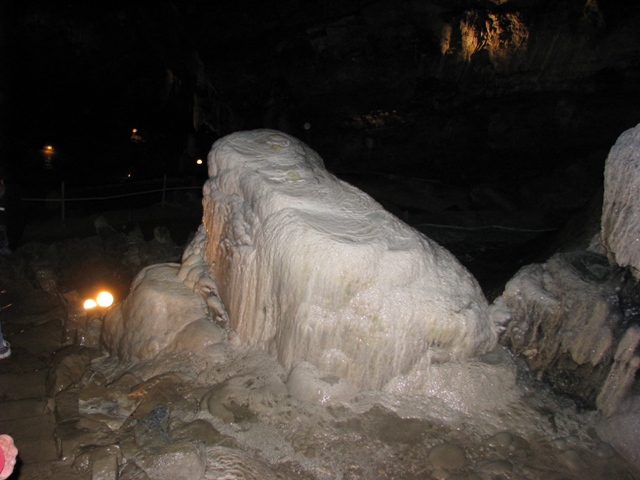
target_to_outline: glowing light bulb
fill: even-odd
[[[83,305],[85,310],[90,310],[98,306],[95,300],[91,299],[87,299],[86,301],[85,299],[84,305]]]
[[[203,161],[201,158],[198,158],[196,161],[197,164],[200,165],[204,162]]]
[[[113,295],[108,292],[104,291],[99,293],[96,299],[98,307],[99,306],[105,308],[111,306],[113,303]]]

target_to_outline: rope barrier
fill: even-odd
[[[61,198],[22,198],[21,201],[47,201],[45,202],[81,201],[106,200],[148,194],[168,191],[185,190],[194,189],[201,190],[203,186],[193,186],[191,187],[174,187],[163,189],[157,189],[131,193],[108,196],[94,197],[83,197]]]
[[[34,202],[60,202],[61,206],[61,219],[64,224],[66,214],[65,211],[65,206],[66,202],[75,202],[98,201],[114,199],[158,193],[162,193],[162,204],[165,205],[166,191],[189,190],[194,190],[192,189],[202,190],[202,186],[171,187],[167,189],[167,176],[165,175],[163,179],[163,187],[159,189],[148,190],[136,192],[105,196],[83,197],[77,197],[67,198],[65,194],[65,182],[61,182],[60,187],[60,198],[36,198],[32,197],[28,198],[22,198],[21,201]]]
[[[523,228],[509,227],[498,225],[490,225],[473,227],[469,227],[449,225],[436,224],[424,223],[412,225],[414,227],[428,227],[445,228],[463,230],[473,230],[498,229],[510,231],[529,232],[537,233],[550,232],[559,230],[558,228],[540,229],[527,229]]]

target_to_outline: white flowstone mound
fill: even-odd
[[[193,293],[178,277],[179,266],[175,264],[157,264],[145,268],[137,275],[132,284],[130,293],[123,303],[118,305],[108,313],[102,325],[101,340],[108,350],[126,361],[139,360],[156,356],[161,350],[185,350],[201,353],[209,347],[223,341],[225,337],[224,331],[209,318],[207,307],[201,298]]]
[[[619,265],[624,267],[631,266],[637,279],[640,268],[640,194],[640,128],[640,124],[634,128],[626,131],[619,137],[610,152],[606,161],[604,177],[604,199],[601,226],[601,239],[603,246],[607,249],[610,259]]]
[[[496,345],[497,331],[489,316],[488,305],[475,279],[448,251],[391,215],[369,196],[326,171],[319,155],[297,139],[276,131],[260,130],[234,133],[215,142],[208,158],[209,179],[204,186],[204,226],[185,252],[179,277],[202,294],[216,317],[227,319],[243,345],[261,348],[277,356],[287,371],[302,361],[310,362],[326,374],[336,375],[360,387],[379,388],[425,358],[454,359],[472,356],[492,349]]]

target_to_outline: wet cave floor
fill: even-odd
[[[12,344],[13,355],[0,363],[0,430],[13,436],[20,451],[20,462],[12,478],[27,479],[155,478],[356,479],[628,479],[640,477],[609,445],[600,441],[591,426],[596,414],[578,409],[570,399],[557,397],[524,374],[519,381],[520,396],[503,408],[464,412],[435,398],[404,398],[374,391],[363,391],[345,403],[324,405],[303,402],[288,395],[278,365],[264,353],[225,346],[205,357],[182,352],[162,354],[152,360],[126,364],[100,350],[63,341],[65,312],[57,300],[39,290],[14,292],[5,280],[12,306],[3,313],[3,331]]]
[[[220,479],[224,478],[285,479],[546,479],[640,479],[640,473],[598,437],[593,426],[598,418],[597,412],[586,410],[569,398],[558,396],[529,373],[521,361],[500,348],[482,364],[514,376],[514,385],[494,405],[477,399],[440,396],[403,396],[381,391],[363,391],[342,402],[304,402],[287,392],[286,375],[276,361],[263,352],[245,349],[226,341],[204,354],[175,350],[140,362],[124,362],[76,335],[69,335],[66,308],[57,293],[44,291],[41,283],[25,274],[36,253],[56,255],[72,250],[75,257],[96,271],[96,263],[86,262],[92,252],[103,251],[116,237],[91,236],[82,240],[58,240],[37,249],[28,243],[0,263],[0,283],[3,305],[13,304],[0,313],[4,336],[12,343],[13,356],[0,362],[0,432],[14,436],[21,458],[12,478],[23,479]],[[150,262],[175,261],[181,247],[159,251],[153,239],[138,240],[138,259],[145,252],[162,252],[144,257]],[[68,286],[88,277],[80,267],[67,269],[77,277]],[[126,283],[135,269],[130,265],[119,281]],[[112,244],[132,246],[120,239]]]

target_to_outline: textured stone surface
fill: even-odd
[[[215,143],[210,153],[208,163],[210,178],[204,186],[204,228],[185,252],[181,278],[208,275],[215,281],[215,293],[205,298],[221,298],[231,326],[245,345],[258,347],[275,354],[287,370],[301,361],[308,361],[327,373],[335,374],[360,387],[379,388],[395,376],[413,366],[427,354],[446,358],[462,358],[485,352],[495,346],[496,330],[489,316],[487,303],[475,279],[448,251],[394,217],[363,192],[329,174],[317,153],[291,136],[268,129],[232,134]],[[191,258],[199,256],[206,260],[206,274],[200,262],[191,264]]]
[[[79,382],[83,375],[91,359],[91,354],[88,349],[77,345],[73,345],[57,351],[52,360],[52,367],[47,379],[47,392],[52,397],[66,388]]]
[[[640,197],[638,193],[640,189],[640,125],[623,133],[611,150],[607,159],[605,169],[605,188],[602,218],[602,230],[601,237],[604,247],[608,250],[610,259],[622,267],[631,266],[637,278],[640,270]]]
[[[598,434],[604,441],[609,443],[640,470],[640,410],[637,411],[613,416],[604,420],[597,425],[596,429]]]
[[[8,420],[23,417],[32,417],[41,415],[50,411],[48,403],[45,399],[39,398],[33,399],[24,399],[8,401],[3,402],[0,411],[0,421]]]
[[[135,463],[151,478],[155,480],[190,480],[196,478],[202,478],[204,474],[206,460],[204,450],[196,441],[184,441],[162,446],[152,451],[147,452],[145,456]]]
[[[328,405],[300,401],[289,394],[283,382],[286,377],[274,358],[259,350],[234,347],[228,344],[216,346],[217,355],[197,355],[190,352],[165,350],[152,359],[138,362],[121,362],[114,354],[93,359],[79,383],[63,390],[45,403],[50,412],[55,400],[56,418],[55,441],[52,435],[18,438],[23,463],[18,477],[28,479],[114,478],[117,470],[119,480],[148,480],[186,478],[228,479],[233,478],[312,480],[334,478],[372,479],[421,478],[477,479],[494,476],[513,478],[578,478],[586,480],[634,478],[638,475],[613,449],[595,437],[592,425],[598,416],[577,408],[565,397],[558,403],[549,391],[539,390],[526,377],[520,377],[524,396],[496,409],[463,413],[449,399],[366,390]],[[92,413],[118,413],[117,403],[125,396],[140,403],[123,424],[112,429]],[[27,376],[23,367],[33,365],[16,342],[16,355],[0,365],[4,371]],[[442,383],[457,390],[462,382],[447,372],[470,362],[439,363]],[[34,418],[31,426],[22,416],[17,429],[43,433],[51,419]],[[30,402],[30,408],[14,410],[16,401],[1,397],[0,413],[6,404],[13,413],[27,416],[44,403]],[[494,384],[473,366],[467,379],[475,377],[489,389],[502,390],[503,384]],[[633,439],[624,428],[631,421],[613,426],[619,440]],[[489,365],[500,366],[500,358],[493,352],[480,358]],[[234,416],[230,424],[220,420],[220,405]],[[319,377],[328,385],[338,385],[334,376]],[[611,439],[611,443],[624,455],[621,441]],[[432,448],[444,443],[450,445],[440,452]],[[44,375],[30,379],[45,384]],[[298,383],[302,389],[310,383],[304,379]],[[3,323],[9,333],[15,325]],[[168,423],[164,406],[170,408]],[[135,443],[147,434],[146,442]],[[152,426],[146,433],[140,429]]]
[[[638,319],[637,289],[635,280],[618,267],[610,266],[604,256],[585,251],[565,254],[557,254],[544,264],[533,264],[525,267],[509,281],[502,297],[513,315],[501,340],[515,353],[524,356],[532,370],[539,372],[558,389],[581,398],[590,406],[597,407],[607,415],[636,408],[638,381],[635,374],[639,371],[640,361],[637,352],[638,339],[637,328],[632,326]]]
[[[40,398],[44,396],[46,390],[44,381],[47,376],[47,371],[37,371],[18,374],[12,373],[8,373],[0,374],[0,397],[10,399]]]
[[[208,314],[204,302],[189,289],[177,278],[178,266],[173,264],[158,264],[143,269],[136,277],[131,288],[131,292],[125,301],[109,312],[103,323],[102,340],[109,350],[126,360],[137,360],[154,356],[160,351],[170,346],[177,348],[174,344],[177,338],[179,346],[186,348],[203,348],[221,341],[224,337],[222,330],[213,325],[207,324]],[[188,337],[193,337],[198,340],[190,340],[180,333],[187,328]]]

